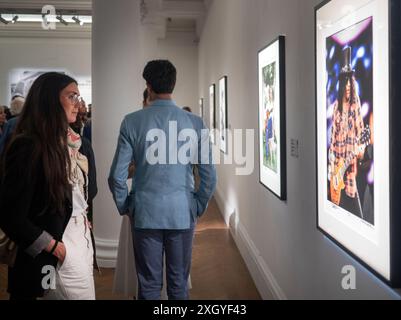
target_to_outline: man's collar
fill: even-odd
[[[159,99],[154,101],[153,101],[151,105],[151,107],[160,106],[177,106],[175,102],[173,100],[167,99],[169,100],[163,100]]]

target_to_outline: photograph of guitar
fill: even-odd
[[[374,210],[373,139],[373,80],[372,19],[369,18],[358,23],[347,30],[342,31],[327,38],[327,72],[328,76],[327,89],[327,111],[328,153],[327,198],[335,207],[339,207],[374,226]]]
[[[330,197],[332,202],[338,206],[340,205],[341,199],[341,192],[346,188],[345,181],[345,174],[349,168],[351,164],[360,154],[364,154],[366,148],[370,143],[371,138],[371,134],[369,126],[367,126],[362,133],[361,139],[358,142],[359,147],[356,148],[357,153],[351,152],[349,153],[345,160],[341,159],[335,166],[334,164],[334,170],[330,171],[331,178],[330,181]],[[360,210],[363,216],[362,208]]]

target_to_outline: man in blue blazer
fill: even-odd
[[[182,110],[172,101],[172,95],[176,82],[176,69],[168,60],[156,60],[148,63],[144,70],[143,74],[152,103],[149,107],[126,116],[122,123],[117,148],[109,177],[109,186],[120,214],[132,216],[133,220],[135,257],[139,286],[138,299],[160,300],[163,278],[163,252],[166,260],[167,293],[170,300],[183,300],[189,298],[187,282],[190,270],[192,254],[192,243],[197,219],[205,212],[216,186],[216,171],[212,161],[212,156],[208,130],[200,117]],[[128,169],[133,161],[136,167],[132,189],[129,194],[127,185]],[[197,166],[201,182],[198,190],[195,191],[193,165]]]

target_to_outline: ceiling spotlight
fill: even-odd
[[[19,16],[17,15],[15,15],[12,20],[11,23],[14,24],[16,23],[19,18]]]
[[[47,25],[48,25],[48,23],[47,16],[50,15],[50,11],[49,9],[46,13],[42,13],[42,19],[44,24]]]
[[[73,16],[72,19],[74,22],[75,20],[75,23],[79,24],[81,26],[85,25],[84,24],[84,22],[80,20],[77,16]]]
[[[0,22],[1,22],[6,25],[10,22],[6,20],[1,16],[1,15],[0,13]]]
[[[50,13],[50,10],[46,10],[48,11],[42,13],[42,17],[43,19],[47,19],[47,16],[50,15],[51,11]]]
[[[56,18],[58,20],[60,20],[58,21],[66,26],[68,26],[68,22],[63,19],[62,15],[57,15]]]

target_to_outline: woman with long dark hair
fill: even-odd
[[[0,206],[0,227],[19,247],[14,265],[10,267],[8,277],[9,281],[8,288],[11,300],[32,300],[45,295],[60,299],[94,299],[93,268],[93,251],[89,228],[86,217],[88,187],[88,160],[79,151],[81,140],[68,126],[76,120],[80,102],[79,89],[76,81],[67,75],[56,73],[47,73],[40,76],[33,84],[29,92],[15,132],[2,158],[1,165]]]

